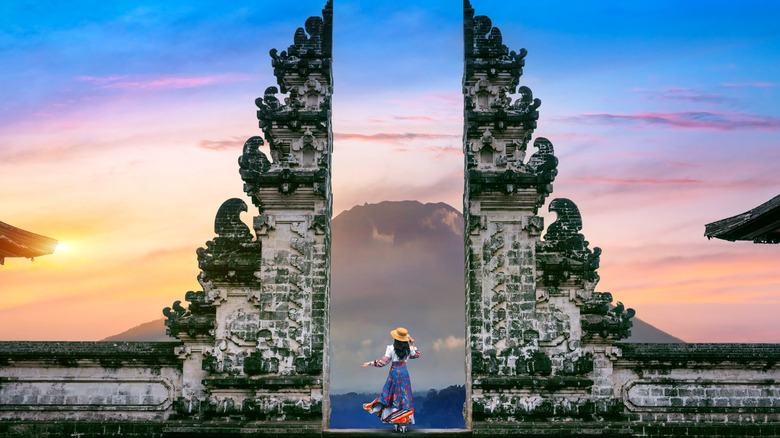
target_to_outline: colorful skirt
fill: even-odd
[[[414,424],[414,411],[411,384],[405,362],[393,362],[388,378],[385,384],[381,395],[373,401],[367,404],[363,404],[363,408],[369,412],[377,415],[383,422],[387,423],[402,424]]]

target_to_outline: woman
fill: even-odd
[[[381,395],[372,402],[362,405],[368,412],[376,414],[384,423],[394,423],[394,430],[406,433],[406,424],[414,424],[414,411],[410,379],[406,366],[406,360],[418,358],[420,354],[419,350],[414,346],[414,340],[405,328],[399,327],[395,330],[391,331],[391,335],[394,339],[394,344],[388,346],[384,356],[378,360],[362,363],[362,368],[370,365],[381,367],[392,361],[392,367]]]

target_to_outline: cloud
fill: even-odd
[[[394,240],[395,237],[393,233],[387,234],[383,234],[379,232],[376,226],[374,226],[372,230],[372,239],[378,241],[383,242],[389,244],[393,244]]]
[[[763,82],[753,82],[749,83],[723,83],[722,86],[728,88],[738,88],[755,87],[762,88],[769,87],[773,87],[777,86],[777,83]]]
[[[244,137],[233,137],[232,139],[224,140],[202,140],[198,143],[198,147],[205,149],[218,151],[238,149],[242,148],[245,142]]]
[[[744,113],[730,112],[696,111],[681,111],[664,113],[648,112],[632,114],[588,113],[559,118],[561,121],[571,123],[613,125],[651,125],[674,128],[725,131],[745,129],[753,129],[776,130],[780,129],[780,118],[767,117]]]
[[[733,100],[726,96],[719,94],[700,91],[690,88],[672,87],[661,90],[653,90],[638,88],[634,90],[647,96],[667,100],[682,101],[686,102],[720,104]]]
[[[457,212],[446,208],[436,209],[431,218],[426,218],[422,223],[424,227],[432,230],[436,230],[436,222],[441,222],[449,227],[455,235],[463,236],[463,221],[462,216]]]
[[[209,76],[190,77],[178,76],[155,76],[131,75],[87,76],[81,76],[77,77],[78,80],[88,82],[100,88],[117,89],[148,90],[193,88],[206,86],[214,84],[249,80],[254,78],[246,74],[226,73]]]
[[[117,140],[110,143],[94,139],[74,141],[67,137],[63,139],[56,139],[51,141],[28,145],[23,148],[0,148],[0,158],[2,158],[3,164],[24,164],[56,161],[62,163],[74,160],[85,156],[89,156],[96,152],[111,149],[116,149],[121,146],[126,146],[125,142]]]
[[[666,165],[672,167],[700,167],[703,165],[696,163],[687,162],[675,161],[666,161]]]
[[[448,349],[461,349],[465,348],[465,338],[457,338],[451,335],[444,339],[440,338],[435,340],[433,344],[433,350],[438,351]]]
[[[582,177],[580,178],[560,178],[561,181],[578,182],[591,182],[630,185],[671,185],[695,185],[705,183],[704,181],[692,179],[676,179],[654,178],[617,178],[595,177]]]
[[[391,181],[384,180],[380,181],[368,181],[360,185],[351,184],[334,186],[334,212],[339,212],[367,202],[376,203],[388,200],[417,200],[421,202],[444,202],[450,205],[460,205],[462,201],[463,179],[463,171],[459,167],[451,172],[441,175],[436,179],[428,181],[407,177],[395,179]]]
[[[427,146],[429,147],[415,148],[394,148],[393,151],[397,152],[406,153],[410,152],[417,153],[429,153],[434,155],[434,158],[441,158],[445,156],[451,155],[462,156],[464,151],[459,147],[437,146]]]
[[[592,134],[578,133],[563,133],[559,134],[549,134],[544,136],[551,140],[596,140],[600,141],[607,140],[607,137]]]
[[[393,116],[393,119],[397,120],[412,121],[423,121],[436,122],[436,120],[430,117],[426,116]]]
[[[422,139],[424,140],[450,138],[459,138],[462,136],[458,134],[443,134],[421,133],[385,133],[369,134],[347,133],[334,133],[334,140],[364,140],[386,142],[394,143],[406,141]]]

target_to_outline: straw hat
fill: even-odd
[[[409,341],[410,339],[407,329],[400,327],[399,327],[395,330],[391,331],[391,336],[395,339],[401,341]]]

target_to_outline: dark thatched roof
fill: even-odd
[[[716,238],[731,241],[752,241],[756,243],[780,243],[780,194],[769,201],[747,212],[705,225],[705,237],[710,238]]]
[[[53,253],[58,243],[57,240],[20,229],[0,221],[0,265],[4,264],[4,259],[8,257],[20,257],[31,258]]]

